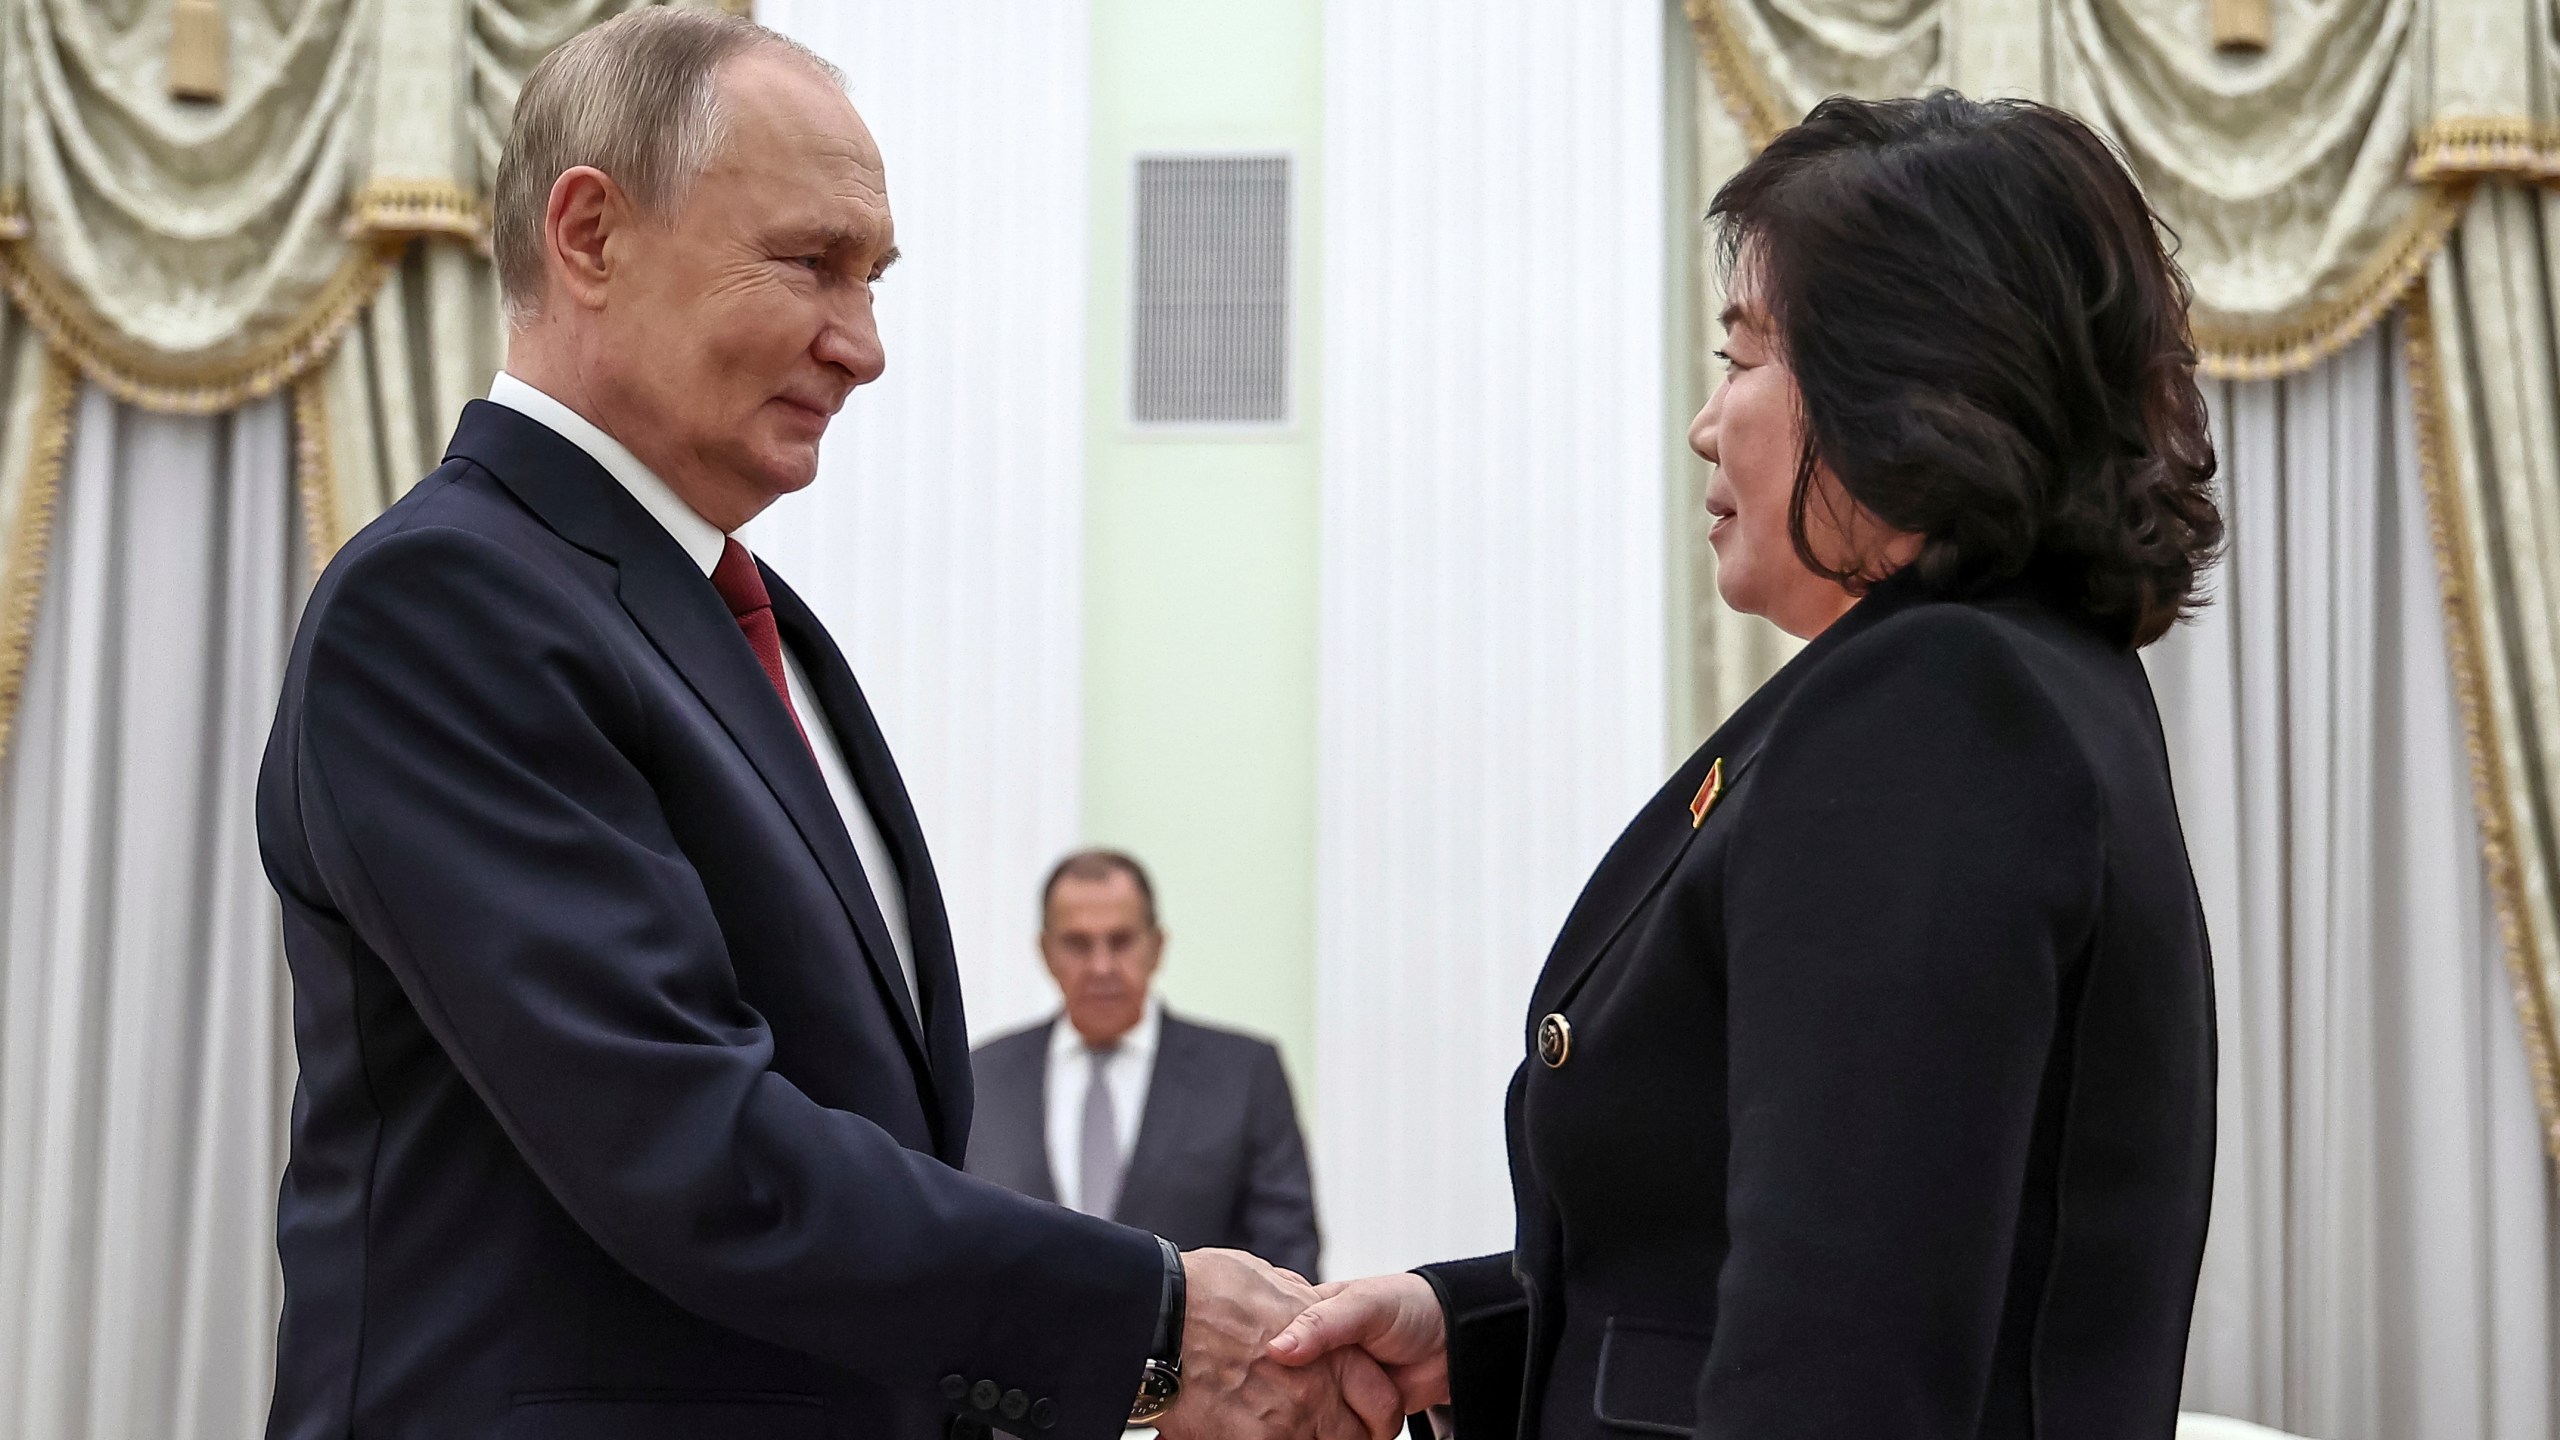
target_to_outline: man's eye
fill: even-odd
[[[822,255],[805,255],[792,257],[790,263],[815,271],[821,269],[826,261],[826,256]]]

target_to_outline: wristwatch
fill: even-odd
[[[1171,1242],[1159,1237],[1165,1268],[1158,1323],[1142,1373],[1141,1383],[1127,1420],[1131,1426],[1151,1426],[1171,1408],[1181,1389],[1180,1361],[1187,1288],[1179,1251]]]

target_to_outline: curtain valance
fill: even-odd
[[[402,250],[417,236],[485,246],[485,198],[520,83],[539,56],[577,31],[645,0],[226,0],[227,94],[217,102],[172,99],[167,79],[173,8],[166,0],[0,0],[0,284],[52,346],[121,398],[154,409],[199,412],[226,410],[316,369],[378,289]]]
[[[2467,187],[2485,175],[2560,180],[2560,21],[2551,0],[2273,0],[2266,49],[2239,55],[2218,50],[2207,0],[1689,0],[1705,68],[1754,149],[1832,92],[1884,97],[1948,84],[1975,96],[2021,95],[2056,103],[2084,117],[2118,144],[2181,246],[2180,257],[2196,287],[2195,328],[2207,371],[2230,379],[2296,372],[2329,355],[2374,323],[2419,277],[2462,213]]]

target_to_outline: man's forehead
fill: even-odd
[[[1115,926],[1121,924],[1144,925],[1144,897],[1125,872],[1115,871],[1104,877],[1061,876],[1047,906],[1052,923],[1068,926],[1079,924]]]
[[[827,78],[783,57],[750,53],[731,62],[721,74],[722,102],[728,114],[726,143],[715,163],[753,167],[760,161],[781,161],[870,176],[876,190],[884,167],[878,144],[849,98]]]
[[[1070,874],[1059,877],[1055,892],[1060,901],[1081,901],[1087,903],[1116,903],[1124,899],[1134,900],[1142,898],[1135,882],[1125,871],[1115,869],[1104,875],[1092,876]]]
[[[842,239],[886,245],[891,244],[889,199],[878,153],[867,135],[807,126],[791,127],[756,123],[747,116],[732,126],[722,151],[707,168],[706,178],[736,191],[717,203],[756,230],[786,230],[832,241]]]

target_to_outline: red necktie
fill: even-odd
[[[758,567],[743,546],[732,538],[724,540],[724,550],[709,580],[724,601],[806,745],[807,734],[790,700],[781,643],[768,592]]]

